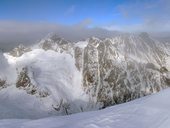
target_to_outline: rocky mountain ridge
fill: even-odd
[[[58,37],[59,36],[53,35],[47,36],[38,43],[31,47],[25,47],[21,45],[13,50],[9,53],[5,53],[4,57],[12,68],[15,77],[13,81],[8,83],[8,75],[0,79],[0,86],[4,86],[6,81],[6,85],[13,86],[22,91],[35,99],[43,106],[43,110],[55,114],[63,115],[78,112],[104,108],[108,106],[125,102],[148,95],[152,93],[155,93],[170,86],[170,76],[169,69],[170,55],[169,48],[162,43],[153,39],[146,33],[142,33],[138,35],[132,34],[125,34],[111,38],[103,39],[103,40],[93,37],[86,40],[75,43],[70,42]]]

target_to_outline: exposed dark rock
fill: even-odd
[[[15,57],[19,57],[20,56],[27,52],[31,51],[31,49],[26,47],[22,45],[19,45],[19,46],[13,49],[9,54]]]
[[[28,74],[28,70],[26,67],[21,69],[23,70],[19,73],[18,78],[16,84],[16,86],[17,88],[26,90],[27,93],[33,95],[35,95],[39,97],[43,97],[41,98],[49,96],[49,92],[47,90],[43,90],[39,89],[36,85],[32,84],[31,80]]]
[[[26,87],[30,87],[31,85],[31,81],[28,75],[28,73],[27,68],[23,68],[18,77],[18,79],[16,83],[16,87],[19,88],[21,87],[25,88]]]
[[[162,73],[168,72],[168,69],[165,67],[161,67],[160,70],[161,74]]]
[[[1,80],[0,78],[0,88],[5,88],[6,86],[6,80]]]

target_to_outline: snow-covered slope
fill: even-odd
[[[86,106],[87,99],[86,95],[81,87],[81,75],[76,68],[74,60],[71,56],[65,53],[61,54],[51,50],[45,51],[41,49],[35,49],[31,51],[24,54],[20,57],[13,57],[6,54],[5,57],[7,58],[9,66],[13,67],[13,74],[6,77],[7,84],[12,85],[4,89],[0,90],[0,100],[2,104],[0,107],[0,118],[12,118],[16,117],[21,118],[38,118],[56,113],[56,109],[58,114],[62,114],[63,115],[67,114],[65,110],[61,109],[68,109],[64,107],[70,107],[68,114],[81,111],[81,109],[75,106]],[[17,83],[10,83],[12,75],[17,79],[13,80]]]
[[[0,54],[0,59],[2,63],[0,63],[0,103],[0,118],[39,118],[54,115],[63,115],[92,110],[96,110],[116,104],[122,103],[154,93],[164,89],[170,86],[169,60],[170,54],[168,49],[159,42],[151,38],[145,32],[139,35],[127,34],[108,39],[101,40],[94,37],[75,43],[69,42],[55,35],[51,35],[46,37],[32,47],[25,47],[21,45],[8,53]]]
[[[114,128],[148,128],[169,128],[170,126],[170,102],[167,101],[170,97],[170,89],[166,89],[156,94],[152,95],[123,104],[112,106],[114,107],[109,107],[103,110],[95,111],[91,112],[87,112],[65,116],[50,117],[36,120],[10,119],[12,120],[8,119],[0,120],[0,127],[5,128],[59,128]]]

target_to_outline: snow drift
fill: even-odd
[[[22,119],[8,119],[0,120],[0,127],[11,128],[48,128],[71,128],[69,127],[76,128],[101,128],[105,127],[110,128],[114,127],[115,128],[125,128],[123,127],[130,128],[169,128],[170,126],[170,112],[169,110],[170,106],[170,102],[168,102],[168,100],[170,96],[170,89],[167,89],[155,94],[139,99],[126,103],[119,105],[114,105],[116,106],[105,108],[107,109],[97,111],[80,113],[67,116],[62,116],[50,117],[36,120]]]

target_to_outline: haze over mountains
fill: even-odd
[[[37,42],[47,35],[49,33],[57,33],[57,35],[71,42],[77,42],[81,40],[84,40],[93,36],[102,39],[107,38],[111,38],[121,34],[129,33],[129,32],[114,30],[108,30],[104,28],[97,27],[91,28],[87,28],[87,26],[81,26],[81,23],[77,25],[68,26],[60,25],[52,25],[45,23],[36,24],[34,23],[31,25],[28,24],[30,23],[22,23],[8,22],[7,27],[4,26],[4,30],[6,30],[6,32],[0,32],[0,48],[4,50],[2,51],[9,51],[13,48],[18,46],[20,44],[24,44],[22,45],[28,46],[32,45],[36,42]],[[149,35],[154,38],[161,41],[162,42],[170,42],[170,38],[169,37],[170,33],[168,32],[149,32]],[[132,34],[138,34],[142,32],[143,31],[139,31],[135,32],[132,32]],[[3,24],[1,25],[0,23],[0,27],[2,26],[3,28]],[[26,29],[29,28],[29,30]]]

